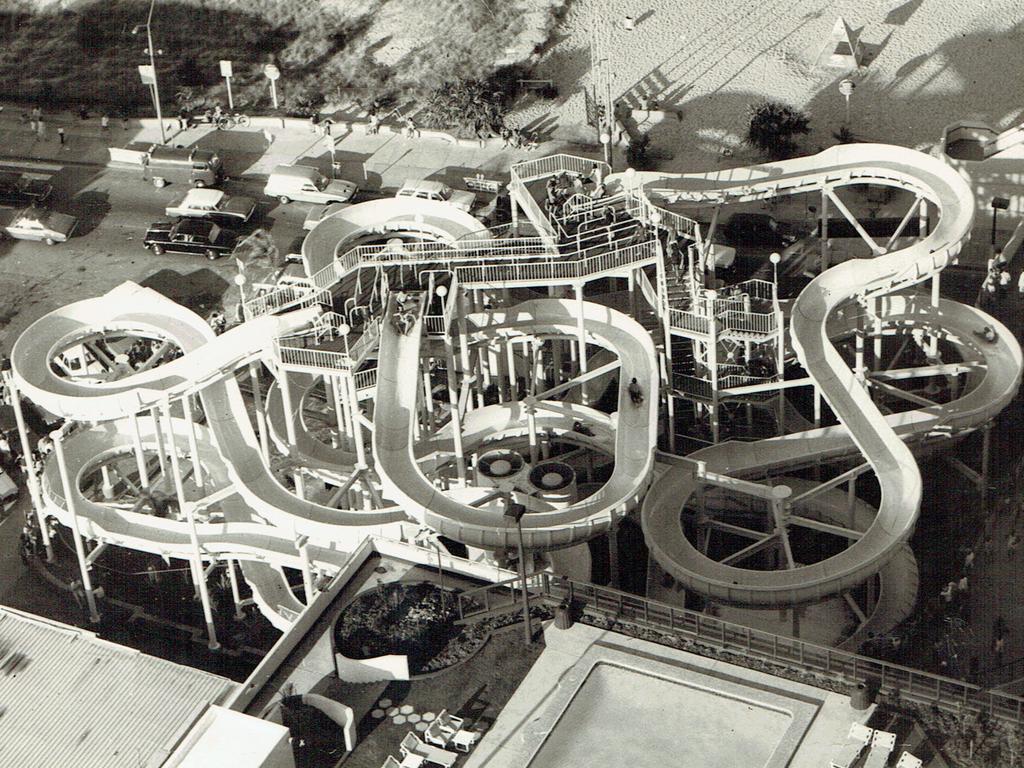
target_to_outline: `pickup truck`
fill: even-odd
[[[172,217],[184,217],[207,218],[217,223],[236,227],[250,220],[255,212],[257,204],[254,198],[243,196],[231,196],[220,190],[204,188],[197,188],[188,191],[183,197],[165,208],[166,215]]]
[[[231,230],[225,229],[216,223],[207,219],[195,218],[183,218],[175,222],[158,222],[151,225],[147,231],[143,241],[144,246],[157,255],[167,252],[172,253],[205,255],[210,261],[233,252],[239,234]]]

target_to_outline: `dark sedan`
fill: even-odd
[[[224,228],[210,220],[198,218],[185,218],[175,222],[160,222],[152,224],[146,233],[143,244],[157,255],[167,252],[172,253],[205,255],[210,260],[232,253],[239,235],[235,232]]]

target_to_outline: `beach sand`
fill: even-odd
[[[850,100],[851,128],[858,139],[923,148],[939,141],[943,127],[960,119],[982,120],[1000,129],[1021,120],[1024,102],[1019,84],[1024,78],[1024,4],[1017,0],[910,0],[906,2],[834,0],[574,0],[537,66],[536,77],[552,79],[561,93],[555,101],[533,103],[519,115],[520,122],[563,137],[578,136],[586,115],[582,89],[591,86],[590,31],[595,25],[606,30],[605,54],[610,64],[613,97],[637,105],[645,95],[653,95],[663,106],[681,110],[681,119],[664,121],[652,129],[652,144],[662,156],[659,166],[667,170],[699,170],[717,167],[723,146],[734,150],[729,165],[755,158],[742,144],[748,104],[766,98],[783,101],[809,112],[812,132],[803,143],[806,152],[836,143],[831,134],[844,122],[846,106],[837,84],[849,75],[857,86]],[[841,15],[863,44],[866,65],[853,74],[814,66],[835,22]],[[622,20],[628,13],[638,21],[634,31],[624,30]]]

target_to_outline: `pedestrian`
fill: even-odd
[[[325,136],[332,136],[332,129],[333,121],[329,118],[325,118],[322,123],[323,132]]]
[[[184,130],[188,129],[189,125],[189,116],[187,111],[183,107],[179,112],[177,117],[179,130]]]
[[[375,111],[369,115],[369,122],[367,128],[367,133],[371,134],[375,134],[379,133],[380,125],[380,117]]]
[[[129,121],[128,116],[126,111],[122,110],[120,114],[121,122],[123,131],[129,131]]]
[[[629,395],[633,404],[639,406],[643,401],[643,393],[635,377],[632,378],[628,388]]]
[[[412,117],[406,117],[404,123],[406,136],[411,139],[416,137],[420,134]]]
[[[40,141],[45,139],[45,125],[44,121],[41,117],[37,119],[36,125],[37,137]]]
[[[940,596],[947,604],[951,603],[956,590],[956,584],[951,581],[940,591]]]
[[[602,185],[603,179],[601,170],[596,163],[592,165],[588,178],[597,186]]]
[[[975,557],[975,552],[973,547],[968,549],[964,559],[964,570],[969,572],[972,568],[974,563]]]
[[[58,127],[57,132],[59,143],[61,147],[65,147],[66,139],[65,129],[62,127]]]
[[[959,579],[957,587],[959,592],[964,593],[968,592],[968,578],[965,574]]]
[[[100,124],[101,132],[105,134],[109,132],[109,116],[105,113],[101,115]]]
[[[32,108],[31,113],[33,121],[38,122],[42,116],[42,112],[40,107],[37,106]]]
[[[999,657],[1003,655],[1005,644],[1005,638],[1002,636],[997,636],[994,641],[994,651],[996,656]]]
[[[1004,298],[1008,291],[1011,280],[1011,274],[1007,269],[1002,269],[999,274],[999,295]]]
[[[317,133],[320,120],[319,114],[315,113],[310,116],[309,121],[310,125],[310,129],[312,133]]]
[[[1006,549],[1008,558],[1012,558],[1019,544],[1019,539],[1015,530],[1012,530],[1006,540]]]
[[[1018,293],[1024,297],[1024,270],[1022,270],[1019,276],[1017,284]]]

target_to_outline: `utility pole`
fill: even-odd
[[[152,74],[152,89],[156,113],[159,124],[162,144],[166,144],[167,139],[163,122],[155,63],[155,57],[156,51],[154,45],[151,26],[155,7],[156,0],[151,0],[147,21],[144,25],[136,25],[132,31],[132,35],[137,34],[140,29],[144,27],[146,31],[148,47],[147,51],[150,59],[150,66]]]

